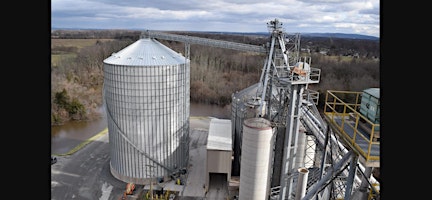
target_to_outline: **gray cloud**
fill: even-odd
[[[277,18],[282,22],[287,32],[296,32],[300,33],[317,32],[340,33],[354,33],[375,36],[379,37],[380,17],[380,0],[269,0],[264,2],[260,0],[214,0],[210,1],[194,0],[124,0],[120,1],[108,0],[51,0],[51,19],[52,27],[59,28],[87,28],[110,29],[134,29],[204,31],[256,32],[267,32],[266,22]]]

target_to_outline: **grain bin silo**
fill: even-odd
[[[190,78],[190,61],[178,53],[170,49],[154,39],[142,38],[118,52],[113,54],[104,60],[104,98],[107,115],[110,149],[110,170],[114,177],[125,182],[130,182],[138,184],[146,184],[154,178],[168,177],[176,171],[186,168],[189,154],[189,146]]]
[[[243,129],[243,124],[245,119],[251,118],[255,117],[255,113],[256,113],[254,105],[256,94],[258,88],[258,84],[255,84],[251,86],[238,92],[232,94],[231,110],[232,136],[233,152],[234,156],[232,164],[232,170],[231,174],[234,176],[239,176],[240,174],[241,145]]]
[[[268,198],[270,189],[270,180],[273,144],[274,139],[273,136],[273,129],[270,122],[266,119],[262,118],[250,118],[244,120],[242,143],[242,151],[240,171],[239,200],[262,200]]]

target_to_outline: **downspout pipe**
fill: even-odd
[[[299,174],[298,176],[297,187],[295,195],[295,200],[300,200],[305,196],[306,192],[308,176],[309,170],[308,169],[304,167],[300,167],[298,170]]]

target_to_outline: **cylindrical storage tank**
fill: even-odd
[[[245,119],[254,117],[254,113],[251,113],[250,110],[249,105],[246,105],[248,100],[249,100],[255,96],[258,88],[258,83],[251,86],[238,92],[232,94],[232,98],[231,107],[232,110],[231,115],[232,126],[233,142],[233,148],[234,158],[232,163],[232,167],[231,176],[239,176],[240,174],[241,144],[243,132],[243,123]]]
[[[189,95],[190,83],[190,61],[178,53],[165,46],[156,40],[148,38],[142,38],[118,52],[113,54],[104,60],[104,83],[103,96],[107,115],[110,149],[110,169],[113,176],[122,181],[145,185],[155,178],[169,177],[173,172],[187,167],[189,151],[189,123],[190,101]]]
[[[269,120],[262,118],[250,118],[244,120],[242,143],[242,151],[240,171],[239,200],[264,200],[268,197],[270,177],[270,168],[273,138],[273,129]]]

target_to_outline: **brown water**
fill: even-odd
[[[215,105],[201,104],[191,103],[190,108],[190,116],[204,116],[213,117],[221,119],[230,119],[231,115],[231,108],[229,105],[224,107],[219,106]]]
[[[102,118],[95,120],[91,121],[69,122],[63,125],[59,126],[51,126],[51,154],[65,154],[76,146],[100,132],[107,128],[107,123],[105,111],[102,107],[100,110],[102,113]],[[218,118],[223,119],[230,119],[231,110],[230,106],[222,107],[216,105],[200,104],[191,103],[190,108],[190,116],[206,116]]]

